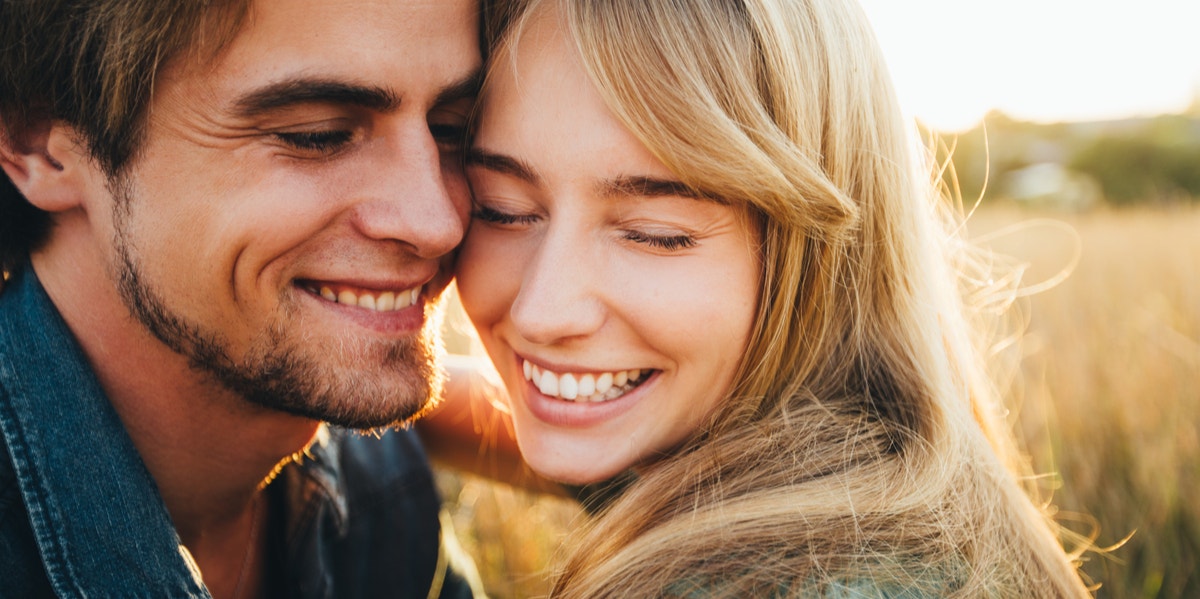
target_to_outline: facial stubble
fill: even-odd
[[[442,352],[437,334],[441,311],[432,300],[426,308],[424,327],[414,336],[392,339],[350,339],[327,339],[307,338],[296,324],[297,294],[305,292],[294,286],[280,294],[276,313],[264,324],[238,358],[227,335],[211,327],[206,327],[173,309],[145,272],[132,233],[132,213],[138,201],[126,178],[118,176],[109,182],[113,197],[113,243],[116,259],[112,273],[124,303],[136,320],[168,348],[187,359],[188,365],[254,405],[351,428],[366,429],[407,424],[428,410],[442,389],[443,377],[438,358]]]

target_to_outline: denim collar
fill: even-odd
[[[119,418],[100,387],[82,351],[28,264],[22,273],[15,273],[0,298],[0,394],[0,430],[7,440],[17,480],[49,580],[58,596],[189,597],[210,598],[188,553],[184,550],[155,484]]]
[[[288,503],[286,530],[291,534],[306,525],[305,519],[311,515],[311,510],[296,508],[320,504],[327,506],[337,537],[346,536],[349,516],[346,498],[345,481],[340,468],[340,445],[335,438],[349,433],[340,429],[332,430],[322,423],[312,444],[294,457],[294,461],[282,470]]]

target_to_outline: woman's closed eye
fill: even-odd
[[[472,218],[479,221],[496,225],[507,226],[516,226],[532,224],[538,220],[538,215],[534,214],[516,214],[502,211],[486,205],[476,204],[472,213]]]
[[[655,249],[671,252],[696,247],[697,241],[693,236],[686,234],[656,234],[635,230],[627,230],[623,232],[623,238],[636,243],[643,244]]]

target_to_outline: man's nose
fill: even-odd
[[[402,127],[374,150],[371,172],[363,174],[374,181],[363,181],[364,195],[354,208],[353,224],[364,236],[378,240],[395,241],[408,247],[411,253],[422,258],[435,258],[453,251],[461,241],[465,230],[469,198],[460,157],[438,145],[423,122]]]

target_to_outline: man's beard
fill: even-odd
[[[207,375],[229,390],[259,406],[350,428],[365,429],[408,424],[433,406],[445,380],[438,359],[441,349],[437,332],[441,314],[436,308],[427,309],[425,326],[413,338],[342,343],[337,339],[306,339],[289,317],[296,307],[281,298],[279,312],[253,339],[240,360],[234,358],[227,337],[218,331],[208,330],[172,310],[144,273],[129,234],[131,204],[136,201],[127,184],[118,179],[109,184],[115,198],[113,214],[116,282],[122,299],[134,317],[171,350],[187,359],[191,369]]]

